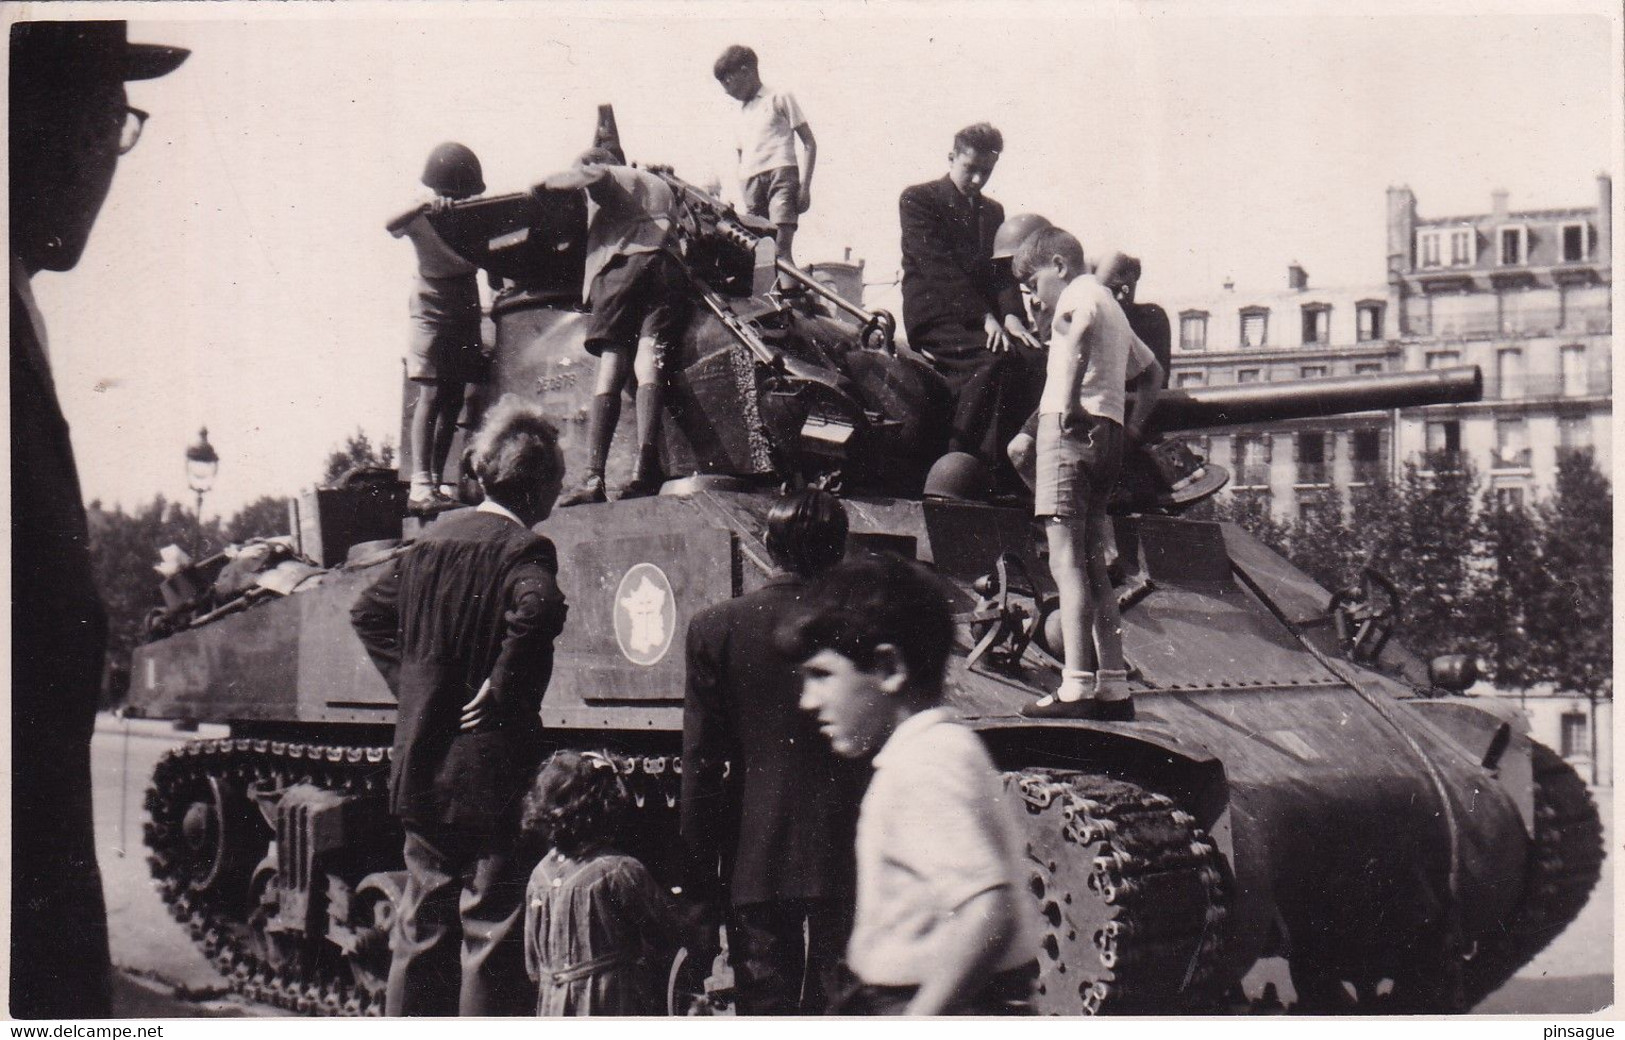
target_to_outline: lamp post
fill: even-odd
[[[198,440],[186,448],[185,461],[188,485],[196,497],[196,518],[197,532],[194,552],[200,559],[203,547],[203,531],[201,513],[204,496],[212,488],[219,465],[219,458],[214,448],[208,441],[206,426],[200,429]]]

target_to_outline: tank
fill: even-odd
[[[1029,506],[921,497],[926,471],[942,450],[944,388],[928,367],[890,348],[886,321],[751,295],[762,254],[718,245],[724,213],[698,203],[689,249],[697,309],[673,377],[663,457],[671,479],[657,497],[560,509],[541,528],[556,544],[571,615],[539,713],[552,746],[610,749],[641,806],[628,849],[676,884],[685,624],[699,608],[761,587],[769,572],[762,520],[781,483],[818,479],[841,490],[851,521],[849,551],[892,550],[929,563],[952,587],[960,622],[946,702],[987,743],[1026,835],[1025,899],[1040,927],[1038,1013],[1207,1013],[1279,1007],[1287,979],[1296,1011],[1315,1012],[1462,1012],[1501,985],[1578,914],[1601,870],[1600,822],[1584,783],[1555,753],[1534,741],[1515,706],[1464,696],[1461,662],[1423,662],[1405,648],[1398,593],[1374,574],[1335,596],[1235,526],[1181,518],[1179,510],[1223,484],[1223,470],[1173,448],[1136,457],[1113,504],[1125,641],[1138,722],[1027,721],[1018,710],[1056,684],[1053,586]],[[378,1014],[388,965],[387,933],[403,883],[400,831],[385,810],[394,701],[348,626],[349,606],[420,523],[401,519],[399,485],[389,480],[308,496],[303,524],[321,559],[275,563],[226,604],[208,598],[206,575],[165,584],[171,603],[132,666],[131,713],[229,724],[229,738],[190,741],[161,760],[146,800],[151,868],[164,900],[228,981],[249,997],[308,1013]],[[530,395],[561,419],[567,460],[578,465],[591,380],[578,293],[585,213],[578,195],[528,194],[467,205],[444,216],[462,250],[501,275],[492,372],[479,397]],[[1238,423],[1477,399],[1477,369],[1167,393],[1156,419],[1165,435]],[[726,977],[716,975],[702,1004],[726,1005]],[[630,468],[617,440],[609,482]]]

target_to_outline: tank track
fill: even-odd
[[[1225,972],[1223,949],[1230,899],[1221,855],[1193,818],[1166,796],[1127,782],[1098,775],[1039,769],[1004,773],[1005,790],[1023,806],[1031,873],[1027,884],[1044,920],[1034,1011],[1045,1014],[1210,1012],[1220,1008],[1232,980]]]
[[[375,746],[348,746],[238,738],[193,741],[162,756],[144,802],[149,817],[144,829],[152,878],[165,904],[233,990],[251,1000],[306,1015],[381,1016],[382,997],[356,984],[341,960],[319,963],[303,973],[272,965],[256,951],[248,924],[247,885],[198,887],[196,856],[189,848],[185,831],[187,809],[213,779],[227,781],[245,792],[257,784],[281,787],[303,783],[342,793],[386,799],[391,748]],[[675,807],[680,783],[680,763],[676,758],[615,756],[638,806],[656,810]],[[252,858],[255,863],[265,850],[263,844]]]
[[[1557,937],[1583,910],[1600,875],[1604,855],[1601,822],[1595,802],[1581,777],[1554,750],[1532,741],[1535,820],[1523,900],[1505,936],[1491,946],[1482,946],[1463,968],[1466,1011],[1499,988]]]

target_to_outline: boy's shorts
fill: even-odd
[[[1088,414],[1082,424],[1063,432],[1060,413],[1042,413],[1037,418],[1037,466],[1034,513],[1038,517],[1068,517],[1078,515],[1103,515],[1122,466],[1125,436],[1121,425],[1109,419]]]
[[[667,347],[680,343],[688,317],[688,282],[677,261],[662,250],[618,257],[597,275],[591,290],[592,310],[586,333],[586,351],[600,357],[606,345],[636,346],[640,338],[650,338]]]
[[[420,278],[409,303],[411,330],[407,360],[407,375],[410,380],[428,382],[472,382],[481,379],[484,361],[481,334],[481,310],[477,285],[473,275],[440,279]]]
[[[796,166],[785,166],[750,176],[744,183],[744,198],[747,212],[751,215],[765,218],[775,224],[794,226],[798,225],[800,192],[799,171]]]

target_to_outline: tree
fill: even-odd
[[[348,438],[344,445],[329,454],[321,481],[322,485],[329,485],[353,468],[389,468],[394,465],[395,449],[386,438],[376,449],[363,429],[357,428],[356,432]]]
[[[1351,532],[1349,520],[1345,513],[1341,494],[1333,487],[1315,493],[1301,502],[1299,518],[1288,528],[1289,560],[1327,589],[1334,591],[1346,585],[1357,576],[1365,554]]]
[[[1398,635],[1424,658],[1451,652],[1477,652],[1475,635],[1465,630],[1462,622],[1473,588],[1473,562],[1475,545],[1474,504],[1479,481],[1470,461],[1462,454],[1441,452],[1425,455],[1421,464],[1407,461],[1388,530],[1375,532],[1373,564],[1394,580],[1404,598],[1404,615]]]
[[[1612,491],[1590,451],[1567,453],[1560,459],[1554,496],[1538,506],[1540,579],[1528,611],[1533,678],[1551,682],[1558,688],[1596,697],[1612,697]]]
[[[161,602],[159,588],[162,578],[155,569],[162,547],[175,543],[196,559],[215,553],[225,542],[217,519],[200,528],[195,514],[180,502],[169,502],[160,494],[149,503],[128,514],[120,506],[110,511],[94,500],[87,509],[93,572],[109,616],[109,656],[113,667],[128,669],[131,650],[140,642],[145,616]]]
[[[1479,641],[1478,654],[1488,663],[1487,678],[1503,687],[1523,687],[1533,681],[1529,612],[1537,599],[1544,574],[1536,515],[1520,500],[1511,500],[1490,488],[1481,501],[1478,519],[1478,555],[1474,588],[1463,621],[1463,627]]]
[[[1214,498],[1201,503],[1188,515],[1192,518],[1234,523],[1272,549],[1287,555],[1289,527],[1272,516],[1270,507],[1271,499],[1267,493],[1233,492],[1223,499]]]
[[[228,542],[239,543],[256,538],[266,538],[291,534],[288,511],[289,501],[288,497],[267,495],[255,500],[239,510],[225,526],[224,537]]]

